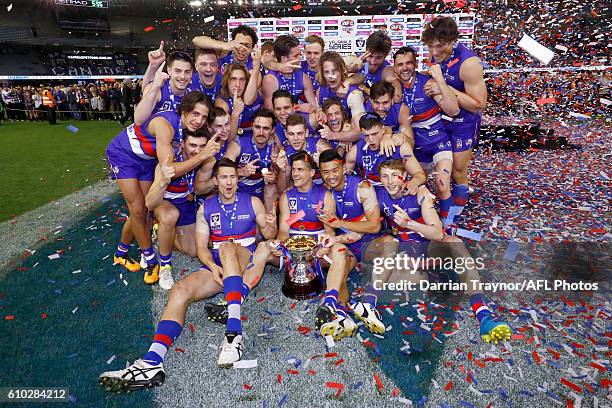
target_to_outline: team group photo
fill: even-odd
[[[611,27],[606,3],[506,1],[398,3],[243,1],[40,1],[2,2],[0,48],[7,62],[0,64],[2,91],[0,136],[8,152],[5,208],[0,228],[7,244],[0,271],[0,325],[9,340],[1,357],[6,374],[0,376],[0,403],[35,405],[50,401],[89,406],[382,406],[474,407],[529,406],[605,407],[610,405],[610,171],[610,50],[605,33]]]

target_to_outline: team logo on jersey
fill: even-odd
[[[297,213],[297,199],[295,198],[289,198],[288,203],[289,208],[289,212],[293,214],[293,213]]]
[[[362,157],[363,163],[364,165],[369,167],[371,164],[371,157],[369,156],[364,156]]]
[[[240,157],[240,164],[241,164],[245,165],[249,163],[251,155],[246,153],[243,153]]]
[[[456,148],[462,148],[462,141],[463,140],[460,139],[456,140]]]
[[[390,218],[391,217],[392,217],[391,209],[387,206],[385,205],[383,210],[386,216]]]
[[[221,230],[221,224],[220,217],[220,213],[212,213],[210,217],[210,229],[214,231],[219,230]]]
[[[466,143],[467,146],[471,146],[473,142],[473,139],[471,138],[467,140]]]

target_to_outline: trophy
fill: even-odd
[[[299,235],[290,238],[279,245],[283,255],[282,261],[284,265],[285,271],[284,283],[282,287],[282,291],[285,296],[293,299],[300,300],[312,298],[322,292],[323,288],[322,278],[319,265],[313,254],[313,250],[316,246],[315,240],[308,236]]]

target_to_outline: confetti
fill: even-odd
[[[519,40],[518,46],[524,50],[532,56],[546,66],[551,61],[554,56],[554,52],[543,46],[534,39],[525,33],[520,41]]]
[[[258,366],[257,359],[253,360],[241,360],[233,363],[233,368],[236,369],[245,369],[254,368]]]
[[[70,125],[66,126],[66,129],[73,133],[77,133],[79,130],[78,128],[73,125]]]
[[[145,32],[149,32],[154,30],[155,28],[153,26],[150,26],[146,27],[143,29]]]

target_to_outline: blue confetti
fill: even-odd
[[[363,386],[363,382],[361,381],[357,382],[353,387],[353,389],[356,389],[354,390],[361,388]]]
[[[76,133],[80,130],[78,128],[73,125],[69,125],[65,128],[67,129],[71,132],[74,133]]]
[[[458,402],[464,406],[471,408],[475,408],[474,405],[474,404],[468,402],[463,400],[461,400]]]
[[[279,407],[282,407],[285,403],[287,399],[288,395],[286,394],[284,394],[281,398],[279,402]]]
[[[504,259],[507,260],[511,261],[515,261],[518,253],[519,247],[519,243],[516,241],[510,241],[507,247],[504,255]]]

